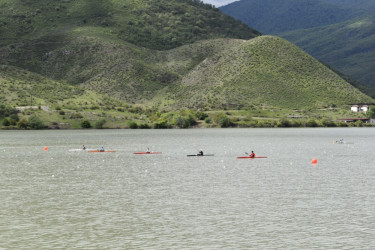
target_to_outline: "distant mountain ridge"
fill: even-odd
[[[369,12],[373,11],[373,10],[375,7],[375,1],[371,0],[322,0],[322,1],[333,4],[351,7],[365,10]]]
[[[266,34],[277,34],[288,31],[327,25],[343,21],[364,13],[364,10],[354,10],[344,6],[340,6],[317,0],[260,0],[242,0],[219,8],[224,13],[234,17]]]
[[[270,0],[261,1],[257,0],[242,0],[220,8],[224,12],[256,28],[265,33],[273,33],[285,38],[294,43],[318,59],[366,85],[375,88],[373,68],[374,68],[375,32],[374,25],[375,1],[369,0],[322,0],[318,1],[308,0],[288,0],[284,1]]]
[[[303,48],[317,58],[327,63],[333,67],[367,85],[375,88],[375,74],[374,70],[375,64],[375,14],[370,14],[343,22],[322,27],[288,32],[281,35]],[[323,37],[326,39],[321,39]]]

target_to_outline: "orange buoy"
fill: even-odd
[[[312,159],[312,164],[317,164],[317,159],[315,158]]]
[[[44,151],[47,151],[48,149],[48,147],[44,147]]]

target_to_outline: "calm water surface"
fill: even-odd
[[[124,130],[30,131],[0,131],[0,249],[14,249],[78,248],[85,249],[375,249],[375,128],[335,128],[331,129],[211,129],[189,130]],[[73,150],[80,148],[83,143],[90,149],[97,149],[102,146],[116,153],[91,153]],[[236,159],[252,150],[268,159]],[[162,155],[133,155],[137,151],[145,151],[148,147],[154,151],[162,151]],[[215,154],[214,157],[186,157],[187,154],[195,154],[201,148],[208,154]],[[351,144],[336,145],[333,141],[342,138]],[[318,164],[311,165],[312,158],[318,158]],[[43,150],[46,145],[49,151]]]

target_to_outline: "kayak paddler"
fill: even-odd
[[[150,149],[148,147],[146,152],[147,154],[151,153]]]
[[[86,150],[86,148],[84,144],[82,149],[85,150]]]
[[[101,147],[100,151],[104,152],[105,151],[104,147]]]
[[[255,158],[255,155],[254,151],[251,151],[251,154],[248,156],[251,158]]]
[[[203,154],[204,154],[202,149],[200,149],[197,155],[198,156],[203,156]]]

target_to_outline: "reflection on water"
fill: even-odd
[[[212,249],[229,248],[280,249],[374,249],[373,233],[375,229],[373,208],[375,204],[375,172],[374,163],[375,130],[366,128],[336,129],[213,129],[191,130],[127,130],[51,131],[0,131],[0,247],[14,249],[59,248],[144,248],[154,249],[207,248]],[[98,149],[102,146],[116,153],[89,153],[79,150],[83,144],[90,149]],[[267,159],[236,159],[253,149],[257,155],[267,155]],[[137,151],[145,151],[148,147],[153,151],[162,151],[162,155],[133,155]],[[215,157],[186,157],[189,153],[195,155],[200,148]],[[334,139],[343,137],[354,144],[333,144]],[[311,165],[312,158],[318,158],[318,164]]]

